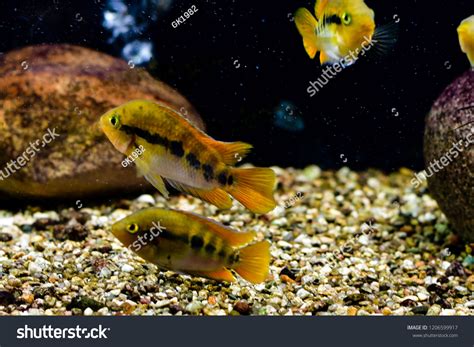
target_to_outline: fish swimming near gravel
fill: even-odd
[[[459,40],[462,51],[467,54],[469,60],[472,68],[474,65],[474,14],[462,21],[457,30],[458,32]]]
[[[133,100],[105,113],[99,121],[102,129],[116,149],[128,157],[139,145],[146,149],[135,161],[139,173],[143,176],[167,198],[168,194],[165,182],[178,190],[200,198],[223,209],[229,209],[232,205],[231,195],[254,213],[266,213],[274,209],[276,205],[273,195],[275,180],[275,172],[268,168],[237,168],[233,166],[249,152],[252,146],[242,142],[223,142],[215,140],[197,128],[180,114],[166,105],[144,100]]]
[[[192,275],[231,282],[236,280],[230,269],[234,270],[247,281],[254,283],[261,283],[268,277],[270,257],[268,241],[263,241],[248,245],[256,237],[254,232],[239,232],[210,219],[186,212],[156,208],[149,208],[137,212],[119,221],[112,225],[112,233],[126,246],[131,249],[144,259],[165,269]]]
[[[363,0],[317,0],[314,9],[315,17],[305,8],[299,8],[295,14],[295,24],[303,39],[303,45],[311,60],[320,52],[319,58],[322,65],[326,63],[334,64],[345,58],[353,62],[357,59],[357,54],[366,50],[360,49],[373,44],[381,51],[385,51],[395,43],[395,27],[391,25],[376,27],[374,19],[374,11],[367,6]]]

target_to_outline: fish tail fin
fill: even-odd
[[[273,197],[273,190],[276,178],[275,173],[272,169],[266,168],[232,168],[232,174],[234,178],[234,183],[228,190],[229,194],[230,194],[252,212],[262,214],[266,213],[274,209],[276,205],[276,203]]]
[[[399,28],[397,23],[393,22],[391,23],[377,27],[375,30],[371,40],[376,53],[380,55],[385,55],[392,50],[396,43],[398,38],[398,34]]]
[[[247,246],[239,251],[240,260],[238,264],[234,269],[238,274],[248,281],[255,284],[264,282],[267,277],[269,272],[270,254],[269,249],[270,245],[268,241],[263,241]]]
[[[318,23],[315,17],[305,8],[299,8],[295,14],[295,23],[298,30],[303,39],[304,48],[311,59],[313,59],[318,51],[316,30]]]

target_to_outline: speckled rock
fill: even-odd
[[[469,143],[468,139],[474,140],[474,70],[469,70],[447,87],[434,104],[426,120],[424,143],[425,164],[427,168],[429,163],[438,160],[451,150],[453,152],[453,143],[463,140],[462,149],[457,157],[451,152],[452,161],[442,169],[428,178],[429,188],[431,193],[458,233],[467,240],[474,241],[474,145]]]
[[[96,125],[99,116],[109,109],[130,100],[140,98],[161,101],[180,111],[199,127],[204,128],[202,120],[189,102],[177,92],[165,84],[152,78],[144,69],[136,68],[117,58],[82,47],[67,45],[43,45],[26,47],[0,56],[0,169],[5,169],[7,163],[23,154],[31,142],[39,139],[51,129],[61,136],[35,152],[25,164],[6,179],[0,180],[0,190],[12,196],[25,198],[66,197],[76,198],[121,190],[134,190],[149,184],[137,177],[134,167],[121,167],[123,155],[115,150]]]

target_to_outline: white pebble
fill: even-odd
[[[454,316],[456,313],[457,312],[453,309],[442,309],[440,315],[441,316]]]
[[[135,269],[131,266],[127,264],[125,264],[121,267],[121,271],[124,272],[130,272],[134,270]]]
[[[151,205],[155,205],[155,200],[152,195],[147,194],[143,194],[137,198],[137,202],[150,204]]]
[[[86,316],[90,316],[93,315],[93,310],[89,307],[87,307],[84,311],[84,315]]]
[[[299,298],[304,299],[310,296],[312,294],[303,288],[302,288],[298,290],[296,294]]]

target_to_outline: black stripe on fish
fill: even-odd
[[[227,185],[232,185],[234,180],[233,176],[231,175],[229,175],[227,179]]]
[[[148,143],[161,145],[167,148],[171,147],[170,146],[170,141],[166,138],[163,137],[158,134],[152,134],[149,132],[139,128],[125,125],[120,126],[120,130],[122,130],[126,133],[130,135],[135,135],[140,137],[147,141]]]
[[[340,24],[342,23],[341,18],[337,15],[335,14],[328,17],[325,17],[325,21],[326,25],[333,24],[331,23]]]
[[[179,241],[187,243],[188,241],[188,240],[187,236],[183,235],[181,235],[165,230],[164,230],[160,233],[159,237],[165,239],[172,241]]]
[[[186,155],[186,159],[190,166],[195,169],[198,170],[200,169],[201,165],[200,161],[197,158],[193,153],[189,153]]]
[[[202,167],[204,171],[204,178],[207,180],[205,181],[210,181],[214,178],[214,174],[212,166],[208,164],[203,164]]]

